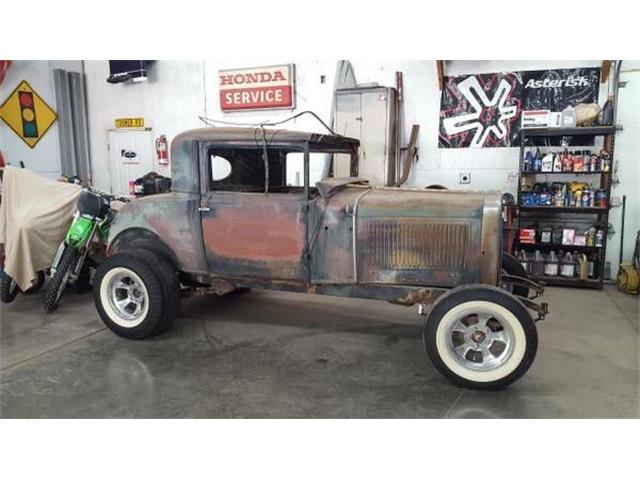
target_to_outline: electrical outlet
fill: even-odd
[[[462,184],[470,184],[471,182],[471,174],[469,173],[461,173],[459,179],[459,183]]]

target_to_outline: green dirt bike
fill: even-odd
[[[128,201],[129,200],[102,193],[89,187],[84,187],[80,194],[78,201],[78,209],[74,215],[74,219],[63,241],[58,249],[51,266],[51,280],[45,295],[44,308],[47,313],[55,310],[67,286],[75,284],[78,291],[90,289],[89,267],[91,263],[95,264],[96,259],[104,254],[104,248],[108,237],[109,227],[115,215],[115,211],[111,207],[111,200]]]

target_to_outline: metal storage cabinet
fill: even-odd
[[[359,176],[369,180],[372,185],[392,185],[396,182],[398,149],[397,141],[398,109],[397,91],[393,88],[387,87],[362,87],[340,90],[336,91],[335,119],[336,133],[361,140],[360,153]],[[335,168],[335,176],[349,176],[348,158],[337,158]]]

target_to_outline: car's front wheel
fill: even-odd
[[[531,315],[521,302],[505,291],[492,286],[471,285],[457,288],[444,295],[435,303],[426,320],[424,331],[425,348],[434,366],[454,384],[468,388],[483,389],[501,389],[518,380],[531,367],[537,351],[537,330]]]
[[[163,283],[163,276],[160,270],[151,264],[148,258],[130,253],[119,253],[106,259],[97,270],[94,279],[94,300],[98,311],[105,325],[117,334],[130,339],[143,339],[160,333],[172,318],[167,317],[175,314]]]

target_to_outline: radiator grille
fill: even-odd
[[[467,268],[467,254],[470,241],[470,225],[465,223],[438,223],[416,222],[379,221],[367,223],[366,228],[368,250],[367,254],[369,270],[422,270],[426,269],[443,270],[461,270]]]

